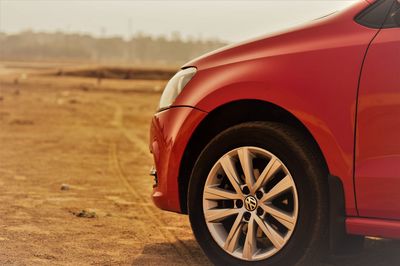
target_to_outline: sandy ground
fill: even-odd
[[[152,161],[147,145],[149,122],[158,102],[160,88],[165,82],[131,81],[118,83],[105,81],[99,86],[94,79],[25,76],[17,80],[9,75],[0,78],[0,265],[205,265],[209,263],[192,236],[187,216],[160,211],[151,202],[152,181],[148,174]],[[349,257],[332,259],[324,265],[400,265],[400,243],[393,241],[377,241],[367,240],[365,252]]]

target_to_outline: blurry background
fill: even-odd
[[[152,179],[148,174],[153,160],[148,148],[148,136],[150,121],[157,108],[160,95],[167,81],[183,63],[203,53],[233,42],[238,42],[306,22],[351,5],[351,1],[83,1],[0,0],[0,265],[205,265],[209,264],[193,237],[187,216],[160,211],[151,203]],[[352,257],[328,261],[325,265],[346,266],[398,265],[400,243],[392,241],[369,241],[366,250]]]
[[[21,0],[13,1],[1,0],[0,5],[0,59],[5,60],[31,60],[72,61],[104,63],[179,65],[192,58],[229,43],[241,41],[279,30],[311,20],[346,7],[355,1],[328,0],[324,1],[158,1],[65,1]]]

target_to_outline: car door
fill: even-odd
[[[400,219],[400,26],[400,3],[396,0],[385,25],[371,43],[366,55],[360,80],[356,135],[355,176],[357,207],[360,216],[390,219]]]

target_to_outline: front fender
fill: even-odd
[[[195,107],[206,112],[210,112],[223,105],[240,100],[258,100],[275,104],[294,115],[309,131],[319,145],[327,163],[331,174],[340,177],[343,183],[346,199],[346,209],[347,215],[357,215],[354,193],[353,170],[354,132],[355,107],[359,72],[366,45],[360,45],[346,51],[350,59],[346,66],[336,63],[330,65],[326,68],[321,68],[319,59],[321,55],[327,61],[335,62],[337,55],[329,50],[322,54],[310,51],[306,54],[286,55],[260,60],[253,60],[199,71],[176,101],[175,105],[187,105]],[[332,80],[331,73],[339,73],[343,73],[342,79]]]

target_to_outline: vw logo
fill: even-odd
[[[253,196],[249,196],[245,198],[244,202],[245,208],[249,211],[254,211],[257,207],[257,201],[255,197]]]

